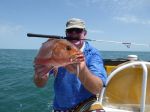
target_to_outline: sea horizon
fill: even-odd
[[[146,51],[134,50],[105,50],[97,49],[100,51],[106,51],[110,52],[108,51],[115,52],[150,52],[150,51]],[[34,49],[20,48],[0,48],[0,50],[40,50],[38,49]]]

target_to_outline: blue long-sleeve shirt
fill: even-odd
[[[61,66],[58,70],[58,73],[56,79],[55,77],[54,85],[54,89],[55,95],[53,104],[53,108],[59,110],[66,110],[75,106],[79,103],[83,101],[92,96],[94,95],[87,90],[85,88],[81,83],[77,76],[74,74],[72,74],[64,68],[62,67]],[[85,57],[86,63],[87,66],[92,73],[100,78],[103,82],[104,85],[107,77],[106,72],[104,68],[102,59],[100,54],[98,50],[93,47],[87,42],[85,42],[85,46],[83,52]],[[86,79],[85,81],[87,81]]]

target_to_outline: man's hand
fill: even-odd
[[[52,68],[46,65],[36,65],[35,63],[34,68],[35,72],[34,77],[34,83],[35,83],[37,87],[44,87],[45,86],[47,82],[49,77],[49,73],[48,73],[50,70]]]
[[[85,61],[85,57],[84,57],[83,53],[80,52],[78,53],[73,57],[75,58],[70,59],[71,62],[75,62],[75,64],[67,65],[65,67],[68,71],[72,73],[77,74],[78,70],[77,72],[77,66],[79,66],[79,71],[80,69],[79,74],[81,70],[82,71],[86,65]]]
[[[51,68],[52,67],[50,67],[46,65],[36,65],[35,63],[34,67],[35,73],[36,74],[40,77],[41,77],[48,73]]]

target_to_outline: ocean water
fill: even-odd
[[[50,77],[47,85],[43,88],[38,88],[34,85],[33,80],[33,60],[37,53],[37,50],[14,50],[0,49],[0,112],[51,112],[52,106],[52,101],[54,96],[53,87],[53,82],[54,80],[52,76]],[[110,51],[101,51],[101,53],[104,59],[108,59],[125,58],[128,56],[126,55],[133,54],[138,55],[141,60],[146,60],[146,61],[150,60],[150,52],[136,52]]]

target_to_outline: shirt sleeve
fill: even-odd
[[[102,58],[100,54],[98,53],[92,53],[92,55],[90,55],[88,63],[88,65],[87,65],[89,69],[93,74],[97,76],[102,80],[103,84],[104,85],[105,85],[107,77],[107,74],[104,67]]]

